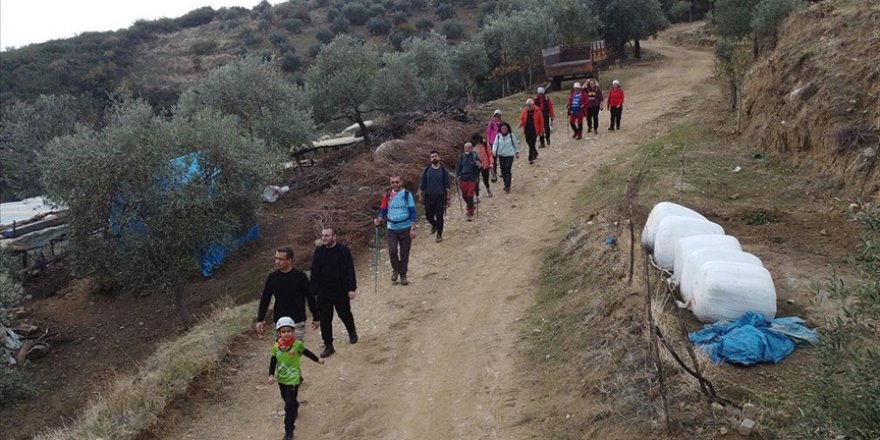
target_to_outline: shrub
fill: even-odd
[[[369,7],[368,14],[371,18],[374,17],[384,17],[386,10],[383,5],[379,4],[374,4]]]
[[[406,12],[400,11],[396,11],[391,15],[392,23],[395,25],[400,25],[407,22],[408,18],[408,14]]]
[[[302,4],[304,5],[300,5],[294,15],[295,18],[299,18],[304,23],[308,24],[312,22],[310,11],[308,5]]]
[[[855,218],[864,229],[856,255],[850,259],[850,265],[857,270],[855,279],[844,280],[834,273],[822,283],[814,283],[812,291],[819,302],[831,302],[839,312],[836,316],[826,316],[826,325],[817,350],[818,364],[812,376],[816,379],[805,403],[802,423],[806,438],[833,438],[870,439],[880,438],[880,375],[875,374],[880,361],[880,347],[876,339],[880,331],[880,207],[869,208]]]
[[[25,400],[36,394],[37,390],[31,377],[26,373],[17,368],[9,366],[4,359],[0,364],[0,407],[10,407],[21,401]]]
[[[342,15],[352,24],[357,26],[364,25],[368,20],[370,18],[368,9],[362,3],[349,3],[342,7]]]
[[[388,34],[390,30],[392,25],[390,21],[382,17],[373,17],[367,22],[366,26],[369,31],[371,35],[384,35]]]
[[[344,17],[341,16],[334,19],[330,26],[330,30],[335,34],[347,33],[350,25],[349,21]]]
[[[298,70],[302,65],[302,60],[299,56],[292,52],[288,52],[281,57],[280,62],[280,66],[283,71],[288,72],[292,72]]]
[[[316,34],[316,39],[323,44],[329,43],[333,39],[335,35],[333,31],[329,29],[320,29]]]
[[[410,5],[412,10],[417,11],[421,11],[426,9],[427,5],[427,1],[425,0],[410,0]]]
[[[257,29],[262,32],[265,32],[271,29],[272,25],[271,21],[266,19],[261,19],[257,21]]]
[[[410,3],[406,0],[399,0],[393,4],[392,9],[396,11],[399,11],[407,13],[407,15],[410,15],[411,11]]]
[[[270,34],[269,39],[270,42],[277,47],[281,47],[289,44],[289,40],[288,40],[287,36],[280,32],[276,31]]]
[[[239,34],[239,39],[247,46],[251,47],[259,45],[263,41],[263,37],[261,33],[254,30],[250,28],[244,28]]]
[[[301,34],[302,32],[303,21],[298,18],[288,18],[282,22],[283,28],[289,32],[295,34]]]
[[[0,250],[0,324],[5,326],[10,325],[13,318],[11,311],[13,308],[28,298],[24,291],[20,279],[13,268],[12,264],[12,259],[8,252]],[[5,364],[5,359],[1,359],[0,363]]]
[[[219,45],[216,40],[201,40],[194,43],[191,47],[191,52],[195,55],[208,55],[214,52],[214,51]]]
[[[330,22],[343,15],[340,9],[336,7],[332,7],[327,9],[327,21]]]
[[[456,39],[461,38],[464,34],[465,29],[463,24],[459,21],[455,19],[449,19],[442,24],[441,33],[450,39]]]
[[[309,52],[308,52],[310,57],[313,58],[317,57],[321,50],[323,46],[323,44],[315,44],[309,47]]]
[[[779,27],[786,18],[794,11],[802,6],[801,0],[762,0],[756,7],[753,13],[751,21],[751,26],[753,31],[759,38],[767,40],[771,43],[775,43],[776,38]]]
[[[447,20],[456,16],[456,12],[454,6],[447,4],[441,4],[435,8],[435,13],[440,19]]]
[[[428,31],[434,27],[434,24],[432,20],[428,18],[423,18],[416,21],[415,25],[418,30],[423,31]]]
[[[191,11],[177,19],[178,25],[182,28],[189,28],[198,26],[209,23],[215,18],[215,11],[210,6],[206,6]]]

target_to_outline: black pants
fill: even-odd
[[[546,145],[550,145],[550,136],[551,132],[550,125],[550,119],[549,114],[544,114],[544,134],[540,138],[540,144],[542,148]]]
[[[278,383],[280,391],[281,397],[285,404],[284,408],[285,410],[284,424],[285,436],[285,440],[293,437],[296,419],[298,415],[298,409],[299,405],[298,398],[298,385],[289,385]]]
[[[436,230],[438,235],[442,235],[443,231],[444,219],[446,204],[445,195],[425,195],[424,202],[426,219]]]
[[[319,311],[321,320],[320,322],[322,338],[325,345],[332,345],[333,339],[333,331],[332,322],[334,314],[334,308],[345,326],[349,336],[357,335],[353,316],[351,312],[350,300],[347,292],[320,292],[317,297]]]
[[[610,122],[609,130],[620,129],[620,123],[622,115],[623,107],[612,107],[608,110],[610,110],[611,119]]]
[[[491,190],[490,183],[490,169],[486,168],[488,169],[481,169],[481,174],[483,182],[488,192],[489,191]],[[477,189],[477,195],[479,195],[479,190],[480,186],[478,184]]]
[[[530,133],[526,132],[525,135],[526,142],[529,148],[529,153],[528,159],[531,163],[538,158],[538,152],[536,147],[537,135],[536,133]]]
[[[597,107],[588,107],[587,112],[587,120],[588,132],[591,130],[595,130],[597,133],[599,123],[598,116],[600,107],[596,106]]]
[[[387,239],[390,262],[394,271],[401,275],[406,276],[408,268],[408,261],[411,244],[411,228],[407,228],[400,230],[387,229]]]
[[[512,176],[511,174],[514,156],[505,157],[503,156],[499,156],[498,159],[500,162],[501,172],[505,191],[509,191],[511,187]]]

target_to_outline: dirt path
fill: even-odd
[[[608,112],[600,113],[600,133],[580,142],[567,139],[561,117],[552,147],[541,150],[538,163],[530,167],[525,159],[514,163],[513,192],[483,199],[478,220],[467,224],[454,201],[448,216],[444,243],[434,243],[424,225],[418,229],[411,260],[410,287],[390,286],[387,253],[383,252],[379,295],[374,295],[368,255],[358,261],[361,297],[353,305],[362,340],[353,347],[343,340],[337,341],[337,353],[323,367],[304,359],[305,382],[299,395],[303,403],[297,431],[297,439],[381,439],[396,440],[501,439],[508,440],[537,438],[535,429],[526,418],[536,396],[528,383],[539,371],[520,371],[519,320],[532,302],[542,250],[557,240],[552,227],[570,215],[570,201],[599,165],[665,131],[671,123],[659,117],[695,94],[695,87],[711,76],[712,54],[674,46],[665,37],[643,43],[645,48],[662,53],[666,60],[652,66],[636,68],[638,80],[624,85],[627,95],[622,132],[607,132]],[[276,387],[265,384],[270,338],[266,336],[245,344],[242,365],[231,377],[217,401],[202,401],[161,438],[174,439],[280,439],[282,408]],[[309,332],[305,341],[316,353],[320,348],[319,332]],[[565,109],[561,95],[553,95],[558,108]],[[506,115],[513,120],[514,108],[505,108]],[[346,336],[340,323],[336,336]]]

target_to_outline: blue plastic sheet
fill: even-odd
[[[805,326],[802,319],[795,317],[780,318],[770,321],[766,320],[763,315],[750,312],[735,321],[723,321],[708,325],[702,329],[689,334],[689,340],[707,353],[715,364],[725,361],[743,365],[752,365],[756,363],[778,363],[792,352],[798,343],[817,343],[819,334]]]
[[[201,250],[200,263],[203,277],[208,278],[212,276],[214,269],[221,265],[227,256],[235,249],[247,242],[258,238],[260,234],[259,225],[255,225],[230,243],[226,244],[219,242],[213,242]]]

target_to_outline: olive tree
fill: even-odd
[[[560,43],[566,44],[583,43],[596,39],[599,33],[599,21],[592,8],[589,2],[582,0],[558,0],[547,5],[547,9],[554,22],[558,25]]]
[[[459,45],[452,50],[451,59],[451,63],[456,76],[465,86],[466,95],[469,103],[473,103],[478,79],[489,71],[489,61],[487,52],[485,46],[478,41],[469,41]]]
[[[799,0],[761,0],[756,7],[751,22],[751,26],[756,42],[756,48],[759,53],[764,44],[775,45],[776,43],[779,28],[784,20],[793,12],[803,6],[803,2]]]
[[[625,45],[632,40],[634,47],[634,55],[637,59],[641,57],[640,48],[640,41],[654,35],[670,25],[661,7],[660,3],[656,0],[600,0],[598,3],[600,20],[602,24],[604,39],[617,55],[622,58],[626,57]]]
[[[131,100],[115,104],[105,127],[99,130],[81,127],[72,135],[57,138],[50,143],[43,161],[49,199],[66,205],[74,272],[79,275],[92,275],[111,282],[120,291],[143,295],[155,291],[173,292],[176,306],[184,325],[189,328],[194,321],[184,303],[184,283],[199,272],[198,256],[201,250],[211,242],[228,242],[235,233],[254,224],[259,206],[260,190],[277,159],[260,139],[241,135],[235,118],[207,109],[167,119],[155,115],[147,102]]]
[[[494,76],[503,78],[507,82],[511,73],[519,73],[521,86],[523,90],[533,83],[537,68],[543,64],[542,49],[559,43],[559,30],[546,10],[542,9],[516,11],[496,15],[488,21],[479,35],[479,40],[483,43],[491,57],[489,62],[496,67]]]
[[[302,89],[287,81],[276,65],[262,60],[257,57],[248,57],[212,70],[209,75],[194,87],[181,95],[176,113],[181,116],[190,116],[207,109],[236,117],[244,132],[252,137],[262,139],[269,148],[287,151],[307,144],[313,137],[314,125],[306,94]]]
[[[381,79],[379,75],[381,52],[372,42],[360,40],[347,34],[342,34],[323,47],[315,62],[306,73],[306,90],[317,119],[338,120],[344,119],[359,125],[366,145],[370,147],[370,135],[365,123],[365,118],[371,113],[385,110],[384,106],[376,102],[373,90]]]

